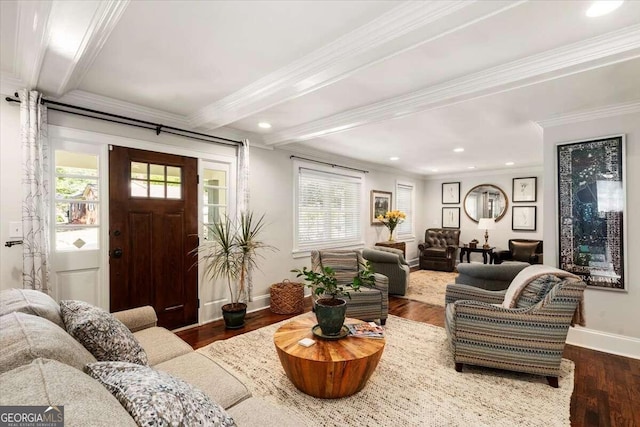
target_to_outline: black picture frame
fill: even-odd
[[[513,178],[512,183],[512,202],[537,202],[537,177],[523,177],[521,178]]]
[[[460,207],[442,207],[442,228],[453,229],[460,229]]]
[[[592,140],[562,143],[557,144],[557,161],[556,166],[558,181],[559,264],[560,268],[580,276],[589,288],[627,292],[625,276],[626,213],[625,164],[625,135],[616,135]]]
[[[375,190],[371,190],[370,207],[371,225],[384,225],[383,222],[377,219],[378,215],[385,215],[387,211],[392,211],[392,192],[383,191]]]
[[[460,204],[460,182],[447,182],[442,184],[442,204]]]
[[[537,221],[536,217],[537,215],[537,206],[512,206],[512,231],[536,231]]]

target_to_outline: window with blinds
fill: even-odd
[[[396,183],[396,209],[406,213],[406,219],[396,228],[398,236],[403,235],[405,236],[414,234],[413,225],[413,200],[414,188],[412,184],[406,183]]]
[[[299,249],[306,249],[332,245],[358,243],[362,242],[361,219],[361,195],[362,177],[355,174],[343,174],[326,172],[312,167],[298,167],[295,222],[295,246]]]

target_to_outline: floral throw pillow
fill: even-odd
[[[88,364],[85,369],[88,374],[103,384],[118,400],[140,426],[212,426],[229,427],[237,425],[222,407],[212,401],[205,393],[189,384],[166,373],[158,371],[146,366],[123,362],[98,362]]]
[[[121,322],[109,313],[102,309],[81,301],[65,300],[60,302],[61,313],[67,332],[83,345],[99,361],[118,361],[129,362],[147,366],[148,361],[146,353],[129,329]]]

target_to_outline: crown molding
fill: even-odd
[[[486,3],[470,1],[427,1],[423,2],[405,2],[383,15],[284,67],[256,81],[226,97],[201,109],[189,118],[193,126],[211,129],[231,123],[276,105],[319,89],[327,85],[343,79],[360,70],[420,45],[459,30],[479,21],[524,3],[520,1],[505,5],[501,4],[498,10]],[[462,10],[469,11],[470,17],[461,24],[446,29],[435,35],[410,34],[420,30],[429,31],[429,25]]]
[[[536,122],[540,127],[545,128],[581,122],[594,120],[611,117],[629,114],[635,114],[640,113],[640,101],[634,101],[626,103],[611,105],[599,108],[578,111],[567,114],[555,116],[544,120],[540,120]]]
[[[15,60],[13,66],[14,73],[20,81],[24,82],[23,88],[26,87],[31,89],[37,86],[45,54],[47,49],[49,38],[49,18],[51,14],[52,6],[53,2],[47,1],[20,1],[17,5],[17,32],[15,51]]]
[[[84,35],[73,58],[70,63],[55,92],[55,96],[60,96],[71,90],[77,88],[86,73],[99,53],[129,4],[129,0],[105,0],[98,3],[92,18],[87,27]]]
[[[464,101],[527,86],[608,65],[612,63],[626,61],[640,56],[640,25],[632,25],[613,32],[537,54],[416,91],[350,110],[264,136],[267,145],[280,145],[314,138],[344,131],[365,125],[442,107]]]
[[[106,112],[130,117],[169,126],[186,129],[193,129],[185,116],[151,108],[107,97],[94,94],[80,90],[75,90],[56,100],[58,101],[86,108],[94,109]],[[253,133],[241,131],[227,127],[223,127],[216,130],[215,136],[238,140],[249,139],[252,143],[264,145],[262,139],[261,135]]]
[[[479,170],[454,172],[443,174],[431,174],[422,176],[425,181],[436,181],[445,179],[450,180],[458,180],[465,177],[480,177],[502,175],[507,175],[542,174],[544,170],[543,165],[530,165],[532,166],[514,167],[502,167],[499,169],[483,169]]]

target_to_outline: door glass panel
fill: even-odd
[[[150,179],[156,181],[165,181],[165,165],[150,164]]]
[[[181,169],[182,168],[178,167],[167,166],[166,169],[167,178],[167,182],[179,183],[182,181],[181,178]]]
[[[148,167],[147,163],[133,162],[131,162],[131,178],[134,179],[138,179],[147,180],[148,178]]]
[[[98,159],[97,155],[79,153],[57,150],[55,155],[56,161],[56,174],[84,176],[98,176]]]
[[[150,197],[155,198],[164,198],[165,196],[165,183],[163,182],[158,182],[152,181],[149,183],[150,187]]]
[[[55,150],[55,174],[54,178],[55,186],[55,249],[63,251],[99,249],[100,197],[98,186],[100,176],[98,155],[60,150]]]
[[[204,184],[211,186],[219,186],[226,187],[227,184],[226,179],[226,171],[221,170],[205,169],[204,172]]]
[[[131,176],[130,189],[132,197],[147,198],[155,198],[178,199],[182,198],[182,167],[143,163],[131,161]]]
[[[172,183],[168,182],[167,185],[167,199],[181,199],[182,197],[181,192],[181,188],[182,188],[180,183]]]

